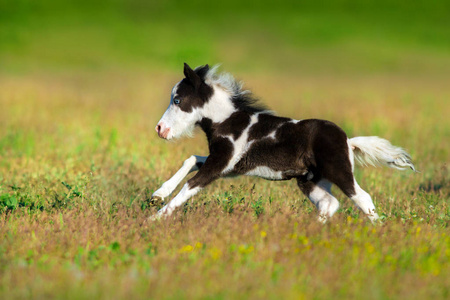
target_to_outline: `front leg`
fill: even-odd
[[[197,156],[193,155],[185,160],[182,166],[168,181],[164,182],[162,186],[152,194],[151,200],[154,202],[161,202],[172,193],[183,179],[190,173],[198,170],[206,161],[207,157],[203,156]]]
[[[200,187],[190,188],[188,183],[186,183],[178,194],[166,205],[158,211],[156,215],[150,217],[151,220],[155,220],[160,218],[163,216],[170,216],[175,209],[180,206],[184,203],[190,198],[199,192],[201,189]]]
[[[204,164],[197,174],[189,180],[183,187],[179,194],[166,205],[158,211],[158,213],[150,218],[150,220],[155,220],[160,218],[164,216],[170,216],[175,209],[183,204],[190,198],[196,194],[207,185],[216,179],[220,177],[222,170],[226,167],[226,162],[219,161],[219,162],[210,156],[206,160]]]

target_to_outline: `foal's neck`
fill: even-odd
[[[221,138],[229,136],[235,139],[242,133],[242,131],[250,124],[251,116],[255,113],[244,110],[239,109],[235,109],[226,119],[220,122],[215,122],[209,118],[205,117],[201,120],[198,124],[205,133],[207,138],[210,145],[217,138]]]
[[[213,95],[205,104],[202,109],[202,117],[210,119],[214,123],[220,123],[224,121],[230,117],[236,110],[235,106],[232,100],[230,93],[219,87],[213,86],[214,91]]]

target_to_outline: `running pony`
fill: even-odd
[[[296,180],[300,189],[318,209],[320,222],[324,222],[334,214],[340,205],[331,192],[332,183],[336,185],[374,222],[379,218],[370,195],[360,188],[353,175],[354,159],[363,165],[384,165],[395,169],[415,168],[408,153],[401,148],[394,146],[388,141],[375,136],[348,138],[342,129],[330,121],[314,119],[298,120],[277,116],[258,103],[249,91],[243,90],[242,83],[236,81],[229,73],[217,73],[217,67],[211,68],[207,65],[192,69],[184,63],[184,78],[173,87],[169,106],[155,128],[160,138],[169,140],[191,134],[197,125],[206,133],[209,149],[209,156],[192,156],[185,160],[180,170],[152,194],[153,201],[162,201],[171,195],[180,182],[191,172],[198,171],[196,175],[187,181],[180,192],[150,219],[156,219],[167,216],[206,186],[218,178],[242,175],[258,176],[270,180]]]

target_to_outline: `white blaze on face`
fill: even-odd
[[[184,135],[191,135],[195,127],[196,122],[200,119],[198,116],[198,110],[196,109],[189,113],[182,111],[178,106],[171,104],[166,111],[157,125],[161,127],[159,131],[161,137],[169,140],[173,138],[178,138]]]
[[[216,86],[212,87],[214,92],[212,96],[203,107],[193,108],[191,112],[186,112],[180,109],[178,105],[174,104],[174,100],[178,97],[177,92],[180,83],[177,83],[172,90],[171,100],[169,106],[155,128],[160,138],[168,139],[168,140],[186,135],[191,135],[197,123],[203,118],[209,118],[215,123],[219,123],[225,120],[236,110],[230,98],[230,94]]]
[[[177,90],[180,83],[177,83],[174,87],[172,91],[170,104],[155,128],[161,138],[170,140],[171,139],[180,137],[184,135],[190,135],[195,127],[196,122],[201,119],[197,109],[194,109],[190,112],[181,111],[180,107],[174,104],[174,100],[177,96]]]

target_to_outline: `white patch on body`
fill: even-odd
[[[200,109],[202,116],[211,119],[213,123],[220,123],[224,121],[232,115],[236,110],[230,98],[230,94],[226,91],[216,86],[213,86],[214,93],[207,103]]]
[[[266,138],[270,138],[275,140],[276,138],[276,134],[277,130],[275,130],[271,132]]]
[[[270,180],[279,180],[283,179],[282,172],[280,171],[275,171],[272,169],[266,166],[259,166],[254,169],[244,174],[250,176],[255,176]]]
[[[238,139],[234,141],[232,136],[228,136],[233,145],[233,154],[226,168],[221,172],[224,174],[231,172],[236,164],[242,157],[247,151],[253,143],[254,141],[248,142],[248,134],[249,130],[252,126],[258,122],[258,113],[251,116],[250,123],[244,130]]]
[[[286,124],[284,123],[283,123],[279,125],[278,124],[277,128],[268,135],[267,134],[266,138],[271,138],[276,140],[276,134],[279,128],[283,126],[283,124]],[[289,122],[295,124],[299,123],[302,120],[296,120],[292,119],[287,122]]]

